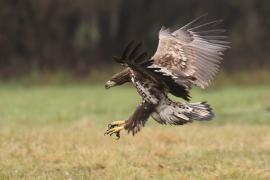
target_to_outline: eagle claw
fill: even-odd
[[[105,132],[104,135],[108,135],[113,136],[111,135],[116,134],[117,140],[120,139],[120,131],[124,129],[125,121],[115,121],[113,122],[109,124],[108,123],[108,128]]]

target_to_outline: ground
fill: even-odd
[[[26,86],[6,84],[0,86],[0,179],[253,179],[270,179],[270,86],[222,86],[201,91],[197,89],[192,91],[192,102],[208,100],[216,113],[215,119],[210,122],[197,122],[183,126],[164,126],[156,124],[151,118],[144,129],[135,137],[122,133],[121,139],[117,141],[112,137],[102,136],[110,121],[126,119],[134,110],[140,99],[134,89],[127,87],[119,87],[106,91],[102,85],[76,85]]]

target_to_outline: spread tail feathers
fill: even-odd
[[[191,111],[184,113],[186,116],[193,120],[204,121],[205,121],[213,119],[214,115],[214,114],[210,105],[205,102],[200,102],[196,103],[190,103],[185,105],[188,105],[191,109]]]

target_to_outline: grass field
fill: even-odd
[[[253,179],[270,179],[270,86],[232,86],[208,89],[204,92],[197,89],[192,91],[192,102],[206,100],[213,106],[217,116],[212,122],[193,123],[188,125],[175,127],[171,126],[161,126],[150,119],[143,130],[134,137],[123,133],[121,138],[118,142],[111,137],[103,136],[104,131],[108,123],[112,121],[125,119],[133,112],[140,99],[134,89],[128,87],[114,88],[109,91],[104,90],[103,85],[72,85],[66,86],[62,85],[40,86],[20,86],[9,84],[1,84],[0,89],[0,179]]]

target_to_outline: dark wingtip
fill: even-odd
[[[147,52],[143,52],[139,55],[137,55],[139,56],[135,58],[134,62],[137,63],[141,63],[145,62],[146,58],[147,60],[148,54]]]
[[[135,57],[136,59],[137,54],[138,55],[140,47],[141,48],[143,44],[142,42],[138,42],[135,46],[131,51],[132,52],[128,55],[128,59],[133,60]]]
[[[115,56],[112,57],[114,61],[116,61],[118,63],[122,63],[123,62],[122,58]]]
[[[124,50],[122,56],[123,59],[126,59],[128,56],[130,52],[131,48],[135,42],[133,39],[132,41],[130,41]]]

